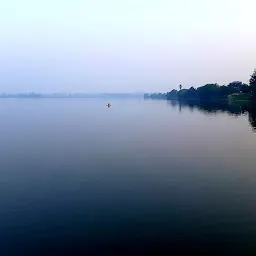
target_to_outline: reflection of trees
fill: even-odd
[[[253,130],[256,131],[256,113],[255,112],[253,113],[249,113],[249,119],[250,125],[251,125]]]
[[[233,103],[226,101],[184,101],[186,100],[179,101],[175,100],[171,100],[167,102],[174,108],[178,106],[180,111],[183,109],[188,109],[192,112],[195,108],[196,109],[206,114],[212,114],[225,113],[231,116],[239,116],[245,113],[248,113],[249,121],[249,122],[255,132],[256,130],[256,103],[241,102],[237,102]]]
[[[205,113],[226,113],[232,115],[239,115],[245,112],[246,110],[244,103],[234,104],[232,104],[227,101],[191,101],[181,100],[179,101],[175,100],[171,100],[167,102],[172,105],[174,107],[178,105],[182,108],[189,108],[190,110],[197,109]]]
[[[256,103],[252,103],[247,106],[247,110],[249,118],[249,122],[252,127],[253,131],[256,131]]]

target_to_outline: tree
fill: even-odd
[[[220,90],[220,86],[217,84],[207,84],[205,85],[197,88],[197,92],[199,93],[199,97],[202,99],[206,100],[210,100],[219,98]]]
[[[199,96],[196,89],[192,87],[189,89],[183,89],[178,92],[178,97],[182,99],[198,99]]]
[[[183,99],[181,98],[186,98],[186,95],[188,90],[186,89],[181,89],[178,93],[178,98]]]
[[[188,90],[187,94],[188,98],[195,99],[197,99],[199,96],[197,90],[193,87],[192,87]]]
[[[241,86],[242,88],[243,83],[240,81],[235,81],[230,83],[229,82],[228,87],[234,88],[240,90]]]
[[[240,89],[241,92],[244,93],[250,93],[251,91],[251,89],[249,85],[247,84],[245,84],[243,83]]]
[[[219,87],[219,97],[222,99],[227,99],[228,97],[228,95],[230,95],[234,93],[237,93],[240,89],[235,88],[237,87],[229,86],[223,86],[225,85]]]
[[[177,99],[178,95],[177,97],[178,91],[177,90],[173,90],[170,92],[168,92],[166,96],[167,96],[167,99]]]
[[[249,84],[251,88],[251,90],[255,96],[256,94],[256,68],[251,76],[250,81],[249,79]]]
[[[152,93],[154,94],[146,95],[148,94],[144,95],[145,98],[160,99],[165,99],[166,97],[166,93]]]
[[[235,81],[233,82],[232,82],[229,84],[228,85],[229,88],[231,89],[231,88],[235,90],[236,90],[237,93],[241,92],[244,93],[250,93],[251,90],[248,85],[243,83],[239,81]]]

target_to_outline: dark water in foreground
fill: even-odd
[[[162,101],[127,100],[112,102],[113,107],[107,108],[103,100],[65,99],[9,99],[0,101],[0,235],[0,255],[171,255],[197,254],[256,255],[256,139],[253,129],[255,117],[253,110],[248,111],[244,106],[232,106],[200,105]]]

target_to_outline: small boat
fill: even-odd
[[[113,106],[109,103],[105,106],[109,107]]]

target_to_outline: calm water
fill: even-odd
[[[256,253],[256,138],[254,133],[255,113],[242,106],[233,106],[199,105],[164,101],[124,100],[112,100],[113,107],[107,109],[105,101],[96,99],[1,99],[0,107],[0,255],[129,255],[156,255],[194,253],[241,255]]]

